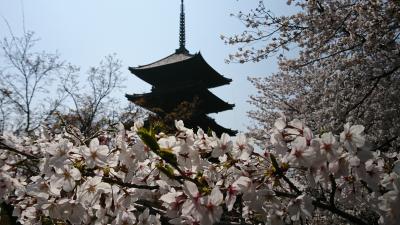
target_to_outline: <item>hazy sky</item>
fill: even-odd
[[[130,73],[126,68],[150,63],[173,53],[178,46],[179,10],[181,0],[29,0],[0,0],[0,15],[8,21],[16,34],[22,34],[22,9],[24,13],[26,30],[33,30],[40,39],[37,49],[52,52],[58,51],[63,59],[82,68],[82,72],[95,65],[105,56],[112,53],[116,53],[123,63],[123,73],[127,79],[125,83],[126,89],[119,93],[114,94],[122,101],[127,101],[123,94],[142,93],[150,91],[150,86]],[[221,34],[226,35],[237,34],[244,30],[243,24],[236,18],[230,16],[231,13],[246,12],[257,6],[259,0],[185,0],[186,24],[186,47],[192,53],[200,51],[207,62],[222,75],[233,80],[231,84],[212,89],[211,91],[224,100],[237,106],[232,110],[210,115],[217,120],[217,122],[226,127],[242,131],[251,123],[246,114],[251,107],[247,102],[248,96],[257,92],[247,80],[247,76],[266,76],[277,69],[276,61],[272,59],[257,63],[237,64],[233,63],[229,64],[223,63],[230,53],[235,52],[235,47],[225,45],[220,38]],[[284,0],[268,0],[265,5],[278,15],[289,12]],[[1,39],[9,33],[5,23],[1,19],[0,24],[0,33]]]

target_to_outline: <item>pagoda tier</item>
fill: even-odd
[[[157,61],[147,65],[135,67],[129,67],[129,71],[154,87],[161,88],[171,88],[171,86],[178,86],[190,84],[197,84],[202,86],[205,88],[211,88],[229,84],[232,80],[221,75],[210,66],[209,66],[200,53],[194,54],[184,53],[177,52]]]
[[[233,109],[234,104],[229,104],[216,96],[207,89],[199,87],[190,86],[183,88],[179,87],[172,89],[153,89],[152,93],[140,94],[126,95],[127,99],[138,105],[151,111],[155,108],[160,108],[167,112],[171,112],[181,103],[186,101],[187,102],[195,103],[195,113],[204,113],[202,114],[216,113],[227,110]]]
[[[203,129],[206,133],[209,129],[213,131],[218,135],[221,135],[222,133],[226,133],[232,136],[236,135],[237,133],[238,132],[227,128],[225,128],[216,123],[216,121],[205,114],[193,117],[189,120],[185,120],[184,122],[186,127],[191,127],[195,128],[199,127]]]

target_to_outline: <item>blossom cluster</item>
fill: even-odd
[[[13,215],[23,225],[52,224],[94,224],[98,225],[153,224],[279,224],[312,222],[317,217],[333,218],[358,224],[369,224],[374,221],[383,224],[396,224],[400,217],[400,212],[396,209],[400,203],[400,154],[384,154],[368,146],[363,133],[363,126],[346,124],[343,132],[338,135],[331,133],[314,134],[302,121],[294,120],[289,122],[284,117],[277,119],[271,133],[271,145],[262,150],[253,147],[252,140],[241,134],[234,137],[224,134],[219,137],[213,133],[206,133],[200,128],[196,132],[185,127],[182,121],[176,121],[176,135],[157,134],[151,129],[145,129],[140,121],[130,130],[125,130],[122,125],[111,131],[105,131],[97,137],[86,139],[69,131],[58,135],[43,132],[35,138],[4,135],[0,143],[0,201],[13,206]]]
[[[271,128],[279,111],[292,118],[304,119],[312,130],[324,130],[338,132],[347,122],[364,125],[368,139],[378,146],[383,146],[388,149],[399,149],[400,117],[400,40],[400,4],[394,0],[382,1],[344,0],[287,0],[288,6],[279,12],[271,12],[271,5],[282,1],[260,1],[259,6],[247,12],[239,12],[236,16],[245,25],[243,33],[223,38],[227,44],[238,46],[237,52],[229,56],[229,61],[237,62],[260,61],[277,57],[279,68],[275,73],[249,79],[257,90],[248,100],[255,108],[248,112],[249,117],[256,121],[256,126],[252,128],[252,136],[265,142],[269,134],[264,127]]]

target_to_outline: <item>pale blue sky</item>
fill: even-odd
[[[127,88],[120,93],[114,93],[122,101],[127,101],[123,94],[142,93],[150,91],[150,86],[133,75],[128,71],[127,67],[147,64],[171,54],[178,46],[178,28],[180,0],[29,0],[0,0],[0,15],[8,20],[15,33],[20,34],[22,30],[22,2],[25,14],[25,25],[27,30],[33,30],[40,39],[37,49],[51,52],[58,51],[63,59],[81,67],[84,72],[91,66],[96,65],[105,56],[111,53],[116,53],[123,63],[123,72],[127,79],[125,83]],[[224,64],[229,53],[235,52],[235,47],[225,45],[220,38],[221,34],[227,35],[240,33],[244,28],[243,24],[237,19],[229,15],[241,11],[246,12],[257,6],[259,0],[185,0],[186,18],[186,47],[192,53],[200,51],[208,63],[220,73],[233,80],[232,84],[212,89],[212,92],[227,102],[237,104],[233,110],[210,115],[219,123],[224,126],[241,131],[245,131],[250,122],[245,113],[252,107],[246,102],[251,94],[255,94],[255,90],[247,80],[247,76],[266,76],[277,69],[276,61],[272,59],[263,62],[242,64]],[[289,13],[284,0],[270,0],[265,3],[276,14]],[[0,20],[0,34],[1,38],[8,33],[5,23]]]

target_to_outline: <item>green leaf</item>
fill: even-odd
[[[157,142],[157,140],[153,132],[150,131],[144,128],[141,128],[137,133],[143,142],[154,152],[158,154],[160,148]]]
[[[161,158],[172,165],[177,166],[177,158],[175,154],[174,155],[170,149],[166,149],[162,148],[162,150],[161,148],[158,154]]]
[[[173,168],[168,165],[164,165],[163,163],[158,163],[156,166],[157,169],[163,173],[168,177],[172,179],[175,179],[174,171]]]

